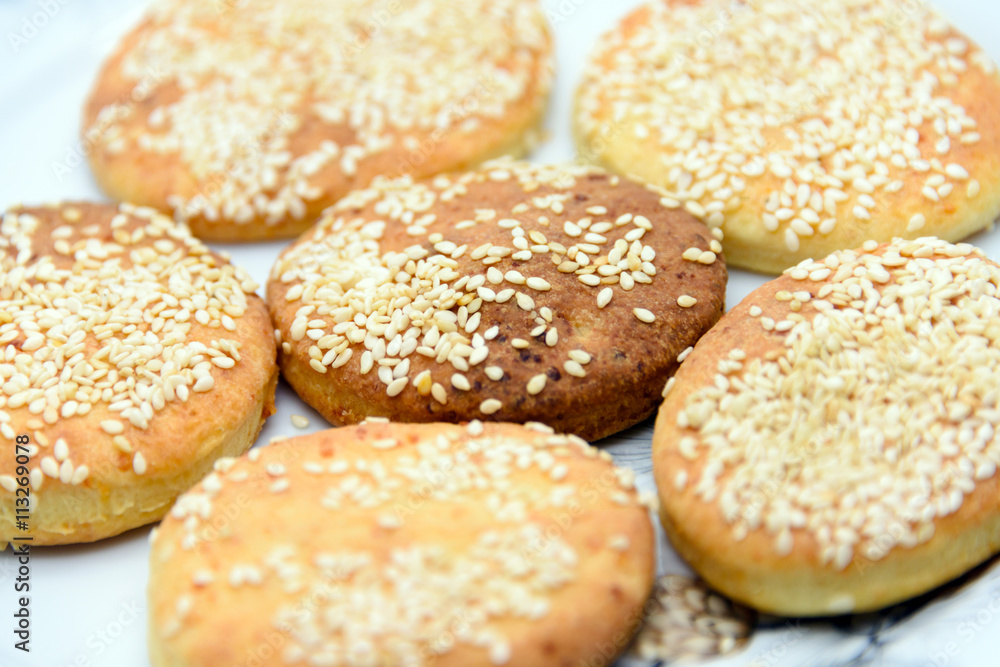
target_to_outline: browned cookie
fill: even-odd
[[[1000,551],[1000,489],[998,485],[1000,406],[1000,267],[970,246],[924,239],[838,252],[820,261],[803,263],[751,294],[701,340],[679,370],[660,413],[654,438],[654,467],[666,530],[678,552],[718,591],[762,610],[785,615],[824,615],[874,610],[925,592],[961,574]]]
[[[537,0],[300,0],[164,0],[125,39],[103,67],[86,108],[83,132],[98,183],[110,196],[171,211],[203,240],[247,241],[294,236],[312,225],[322,210],[354,188],[366,186],[376,175],[429,174],[470,166],[494,156],[524,153],[532,142],[546,103],[552,72],[551,40]]]
[[[252,445],[266,417],[272,413],[277,371],[274,340],[265,308],[247,274],[213,252],[170,219],[143,207],[69,203],[45,207],[12,209],[3,215],[0,232],[0,439],[6,454],[0,458],[0,543],[28,535],[35,545],[94,541],[160,519],[180,493],[207,473],[217,457],[239,455]],[[27,531],[16,527],[18,505],[31,505]]]
[[[987,54],[938,15],[929,3],[892,0],[766,0],[655,0],[634,11],[599,42],[578,93],[575,123],[581,153],[612,170],[633,175],[670,190],[673,200],[712,226],[723,228],[729,265],[775,274],[800,261],[875,240],[932,235],[956,241],[986,227],[1000,215],[1000,76]]]
[[[267,667],[289,664],[386,667],[456,667],[577,665],[612,659],[630,643],[653,583],[656,544],[648,510],[638,500],[629,470],[615,468],[610,459],[577,438],[555,435],[547,430],[472,422],[466,427],[444,424],[371,424],[310,434],[255,450],[240,459],[219,461],[214,472],[180,498],[153,538],[149,591],[151,663],[156,667],[209,667],[251,664]]]
[[[409,422],[443,421],[458,422],[478,418],[521,423],[534,420],[594,441],[651,416],[660,401],[660,389],[677,366],[676,355],[694,342],[722,315],[727,276],[717,240],[693,216],[664,208],[656,192],[596,169],[570,166],[536,166],[500,160],[470,173],[441,176],[422,182],[382,180],[343,199],[277,260],[268,287],[268,303],[282,341],[280,359],[284,375],[302,398],[335,424],[355,423],[371,415]]]

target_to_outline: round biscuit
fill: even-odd
[[[579,439],[513,425],[472,422],[466,426],[371,423],[301,436],[254,450],[238,460],[219,461],[215,471],[180,498],[153,538],[149,590],[150,650],[153,667],[203,667],[246,664],[265,666],[292,664],[465,667],[575,665],[612,659],[625,648],[641,623],[642,608],[653,586],[656,541],[647,508],[639,502],[630,470],[620,469]]]
[[[753,292],[700,341],[681,367],[661,409],[654,434],[653,460],[664,526],[676,549],[714,589],[760,610],[788,616],[818,616],[875,610],[928,591],[976,566],[1000,550],[999,465],[1000,378],[1000,267],[968,244],[953,245],[929,238],[876,244],[803,263]]]
[[[414,183],[411,179],[382,180],[343,199],[278,259],[269,280],[267,300],[282,342],[280,358],[283,374],[301,397],[334,424],[355,423],[371,415],[406,422],[492,420],[522,423],[535,420],[592,441],[628,427],[653,414],[680,352],[692,344],[722,315],[727,275],[717,239],[691,215],[662,206],[659,193],[591,167],[538,166],[506,161],[491,162],[478,170]]]
[[[278,375],[274,337],[267,312],[249,275],[209,249],[168,218],[144,207],[67,203],[43,207],[10,209],[0,221],[0,436],[6,454],[0,458],[0,543],[30,535],[33,546],[95,541],[160,519],[180,493],[206,474],[219,456],[237,456],[253,445],[265,418],[273,412],[273,397]]]
[[[654,0],[631,13],[602,39],[589,61],[577,96],[575,130],[582,155],[608,168],[659,185],[710,226],[722,228],[729,265],[775,274],[803,260],[854,247],[866,241],[933,236],[955,241],[988,227],[1000,214],[1000,76],[987,54],[923,2],[902,8],[894,0],[762,0],[739,4],[726,0]]]
[[[202,240],[249,241],[296,236],[313,224],[321,211],[354,188],[366,186],[376,175],[431,174],[472,165],[494,156],[525,153],[535,139],[552,79],[552,50],[547,25],[536,0],[477,0],[455,4],[442,0],[243,0],[235,3],[168,0],[156,4],[109,58],[98,77],[85,110],[83,140],[98,184],[112,197],[170,211]]]

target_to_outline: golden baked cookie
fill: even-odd
[[[320,222],[281,255],[272,271],[267,299],[281,342],[280,362],[284,375],[301,397],[335,425],[355,423],[371,416],[406,422],[487,420],[542,423],[592,441],[631,426],[652,414],[661,400],[660,389],[677,366],[676,356],[709,329],[723,313],[726,273],[719,243],[702,223],[685,213],[664,208],[657,192],[591,167],[538,166],[502,160],[475,171],[422,181],[378,179],[371,188],[354,192],[325,213]]]
[[[86,107],[83,134],[96,179],[109,196],[168,210],[203,240],[248,241],[294,236],[312,225],[322,210],[353,189],[368,185],[376,175],[429,174],[469,166],[499,155],[524,153],[534,141],[552,79],[552,49],[547,24],[536,0],[473,0],[457,3],[441,0],[161,0],[125,39],[103,67]]]
[[[864,241],[935,236],[956,241],[988,226],[1000,215],[1000,76],[987,55],[924,2],[901,4],[893,0],[759,0],[736,3],[726,0],[655,0],[634,11],[602,39],[588,65],[576,99],[575,130],[582,155],[616,172],[631,174],[669,190],[676,203],[723,232],[729,265],[774,274],[807,258],[820,258],[836,250],[859,247]]]
[[[610,664],[635,634],[654,579],[655,543],[649,512],[636,496],[631,470],[615,468],[609,457],[575,438],[509,424],[485,425],[477,421],[464,426],[371,423],[302,436],[254,450],[238,460],[219,460],[213,473],[181,497],[153,537],[149,593],[151,662],[154,667],[203,667],[250,664],[266,667],[286,664],[455,667],[580,665],[600,658]]]
[[[802,617],[874,610],[926,592],[974,567],[1000,550],[1000,490],[998,482],[1000,407],[1000,267],[971,246],[927,238],[881,245],[871,241],[858,251],[840,251],[818,262],[806,261],[752,293],[699,342],[681,367],[660,411],[654,437],[653,461],[664,526],[676,549],[714,589],[766,612]]]
[[[217,457],[238,455],[252,446],[266,417],[272,413],[277,372],[275,343],[265,307],[247,274],[213,252],[170,219],[144,207],[67,203],[43,207],[11,209],[0,218],[0,439],[0,544],[30,535],[33,545],[92,542],[160,519],[181,492],[208,473]]]

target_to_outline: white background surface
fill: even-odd
[[[0,211],[16,203],[32,204],[61,199],[103,199],[80,155],[78,133],[82,106],[100,64],[118,40],[139,18],[146,3],[127,0],[0,0]],[[32,651],[29,656],[13,649],[14,563],[9,550],[0,554],[0,667],[148,667],[145,642],[145,598],[148,527],[92,545],[35,550],[31,560]],[[1000,577],[987,572],[980,581],[888,633],[895,642],[870,660],[878,664],[976,665],[1000,663]],[[543,162],[571,159],[575,153],[569,130],[572,96],[586,55],[595,40],[632,6],[636,0],[549,0],[544,3],[554,30],[558,52],[557,80],[547,120],[548,139],[531,158]],[[777,621],[778,630],[759,633],[749,648],[725,663],[766,665],[841,664],[867,641],[864,636],[844,634],[824,626],[787,626]],[[1000,61],[1000,2],[993,0],[943,0],[937,3],[942,12]],[[651,422],[604,442],[621,462],[635,467],[643,485],[651,489],[647,451],[652,428]],[[290,414],[308,415],[313,431],[325,423],[283,384],[277,398],[278,413],[267,422],[260,443],[274,436],[301,433],[290,424]],[[262,284],[284,242],[224,248]],[[763,281],[763,277],[731,270],[727,303],[732,306]],[[987,232],[970,239],[996,260],[1000,255],[1000,232]],[[660,566],[669,572],[685,569],[665,544]],[[57,162],[70,166],[68,174],[54,168]],[[904,7],[922,0],[898,0]]]

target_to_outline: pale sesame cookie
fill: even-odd
[[[663,523],[675,547],[714,589],[762,610],[787,615],[823,615],[874,610],[923,593],[967,571],[1000,550],[1000,490],[998,482],[1000,407],[1000,267],[972,247],[928,238],[882,245],[871,242],[858,251],[840,251],[819,262],[806,261],[753,292],[698,343],[679,371],[659,414],[653,444],[654,473],[661,497]]]
[[[11,209],[0,217],[0,455],[0,544],[28,534],[36,545],[90,542],[160,519],[180,493],[206,474],[217,457],[239,455],[253,444],[265,418],[272,413],[277,372],[275,344],[265,308],[249,275],[214,253],[170,219],[144,207],[67,203],[43,207]],[[17,527],[16,501],[31,498],[27,530]]]
[[[334,424],[355,423],[371,415],[405,422],[488,420],[515,422],[538,421],[592,441],[630,426],[654,413],[664,381],[676,370],[678,353],[695,342],[722,314],[727,276],[718,240],[691,215],[663,207],[657,192],[592,167],[540,166],[501,160],[475,171],[414,183],[411,179],[382,180],[343,199],[277,260],[268,287],[268,303],[280,337],[282,372],[301,397]]]
[[[252,664],[393,667],[545,666],[590,664],[597,657],[609,662],[628,645],[654,581],[655,536],[647,507],[638,499],[631,470],[614,467],[608,455],[571,436],[555,435],[547,428],[474,422],[466,426],[370,423],[306,435],[255,450],[240,459],[218,461],[214,471],[180,499],[153,536],[149,593],[149,645],[153,667],[207,667]]]
[[[731,265],[774,274],[803,260],[862,245],[863,241],[930,236],[958,240],[989,226],[1000,214],[1000,76],[987,55],[924,2],[899,3],[895,0],[655,0],[633,12],[602,39],[587,68],[577,98],[574,124],[582,154],[617,172],[631,174],[669,190],[674,203],[724,231],[727,259]]]
[[[322,210],[352,189],[368,185],[375,175],[430,174],[473,165],[494,156],[525,153],[535,140],[552,79],[551,39],[536,0],[233,0],[160,0],[103,66],[85,111],[83,133],[97,180],[110,196],[169,210],[201,239],[220,241],[247,241],[293,236],[310,227]]]

